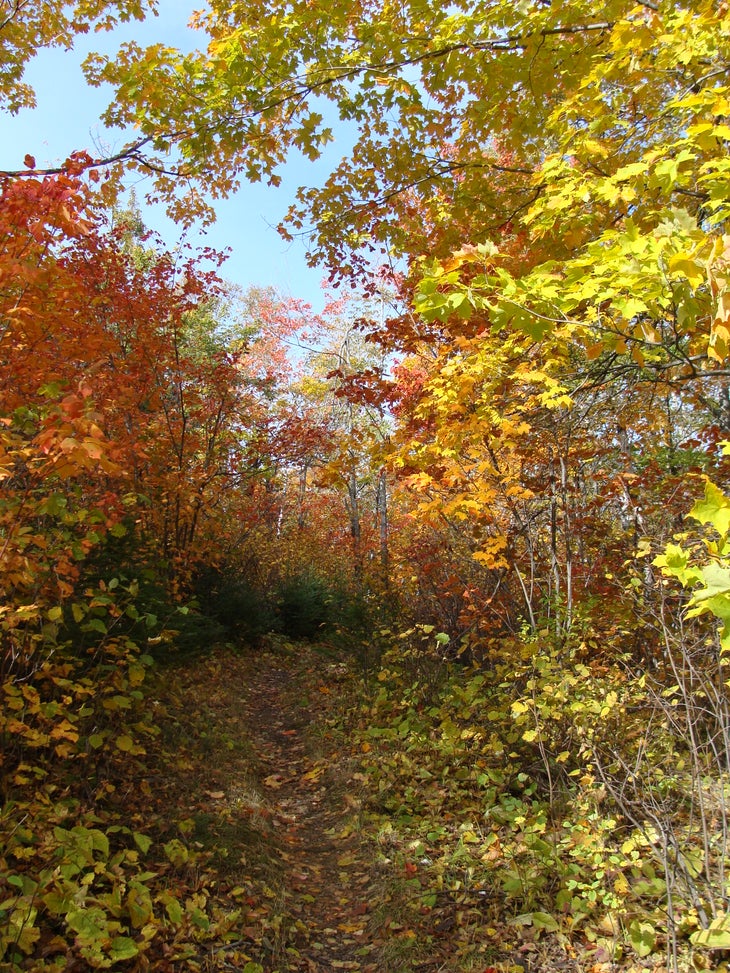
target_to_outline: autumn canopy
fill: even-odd
[[[348,730],[371,783],[383,753],[377,807],[434,868],[434,898],[465,892],[449,854],[464,854],[471,881],[497,889],[510,925],[582,950],[589,969],[708,968],[730,948],[727,859],[730,824],[730,595],[728,467],[730,427],[730,9],[725,2],[430,0],[211,0],[193,19],[198,49],[131,44],[85,61],[87,83],[112,87],[104,120],[125,146],[109,158],[92,157],[85,147],[50,170],[36,168],[36,145],[21,146],[17,170],[0,174],[0,750],[0,960],[9,970],[226,969],[210,958],[235,924],[233,905],[197,888],[150,790],[127,822],[123,782],[166,758],[153,703],[161,667],[192,667],[216,645],[261,652],[277,640],[311,640],[345,656],[362,677],[360,723]],[[323,313],[268,288],[235,288],[220,254],[166,246],[145,228],[142,194],[164,203],[181,226],[203,226],[244,181],[265,181],[275,193],[286,161],[328,157],[342,149],[326,180],[299,189],[279,232],[307,240],[308,257],[331,281]],[[143,0],[0,1],[0,110],[13,113],[34,102],[23,68],[41,50],[151,13]],[[248,973],[269,968],[247,952]]]

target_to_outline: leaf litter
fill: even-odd
[[[498,891],[446,885],[436,867],[441,837],[434,831],[433,848],[406,840],[407,827],[393,827],[362,761],[372,764],[377,746],[364,741],[355,724],[363,719],[361,686],[352,671],[314,646],[272,641],[267,649],[252,656],[222,650],[173,675],[162,693],[165,710],[178,730],[169,743],[169,774],[160,776],[158,795],[187,849],[188,859],[179,862],[178,880],[205,891],[208,913],[217,919],[203,947],[169,969],[200,971],[237,970],[246,973],[323,973],[340,970],[362,973],[475,973],[604,973],[612,964],[584,965],[557,938],[509,923]],[[383,753],[381,787],[388,789],[390,769]],[[461,844],[469,844],[469,833],[458,832]]]
[[[358,768],[332,717],[337,694],[321,693],[323,678],[341,678],[344,670],[306,648],[285,646],[254,656],[218,652],[167,679],[165,707],[177,730],[167,776],[158,782],[171,816],[178,815],[177,834],[182,833],[204,881],[223,909],[234,907],[241,915],[224,942],[211,942],[206,955],[199,954],[179,969],[242,970],[246,973],[293,973],[334,970],[382,973],[377,940],[371,934],[372,904],[378,880],[372,845],[361,831]]]
[[[281,863],[277,923],[280,932],[273,956],[268,959],[272,969],[378,971],[367,936],[372,860],[372,852],[358,836],[352,817],[353,765],[343,750],[334,751],[332,739],[314,716],[323,712],[319,700],[315,706],[312,695],[319,688],[302,666],[270,658],[265,665],[259,665],[247,690],[244,708],[252,743],[261,767],[273,823],[272,842]]]

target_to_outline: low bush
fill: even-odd
[[[314,572],[302,572],[284,579],[280,584],[277,593],[277,610],[279,627],[284,634],[292,638],[312,639],[324,633],[338,613],[338,607],[332,591],[326,582]]]

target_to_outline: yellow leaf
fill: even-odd
[[[705,281],[706,277],[705,271],[698,261],[686,253],[679,253],[669,258],[668,267],[670,272],[685,277],[693,287],[697,287]]]
[[[619,874],[614,881],[614,890],[620,895],[625,895],[630,891],[630,887],[626,879],[623,874]]]

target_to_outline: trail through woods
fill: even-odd
[[[271,824],[270,836],[272,856],[279,859],[277,912],[282,924],[261,939],[272,955],[267,959],[271,969],[318,971],[330,969],[357,970],[378,970],[373,954],[376,948],[367,934],[373,896],[372,853],[358,837],[353,818],[359,784],[351,778],[354,770],[344,751],[332,752],[332,740],[323,735],[316,716],[323,709],[317,699],[333,690],[328,684],[306,687],[292,675],[292,668],[268,656],[248,688],[244,709],[252,744],[259,759],[259,792]],[[337,665],[332,664],[329,675],[337,680]]]
[[[378,806],[378,784],[361,773],[362,748],[348,731],[347,701],[355,702],[359,682],[349,666],[310,647],[288,645],[253,655],[215,654],[177,671],[162,696],[177,733],[175,766],[169,767],[165,788],[170,820],[177,818],[193,860],[197,860],[210,914],[235,915],[219,935],[181,964],[173,959],[171,970],[313,973],[348,970],[364,973],[528,973],[577,973],[581,965],[550,937],[536,943],[531,929],[507,934],[503,902],[496,890],[450,892],[433,884],[434,879],[393,829]]]
[[[359,833],[357,821],[362,778],[357,774],[357,765],[328,728],[326,717],[347,670],[338,663],[318,658],[313,672],[311,654],[305,648],[295,653],[262,654],[252,658],[229,656],[204,660],[182,675],[179,704],[192,694],[203,706],[195,715],[196,739],[186,739],[184,763],[195,772],[196,785],[187,798],[192,844],[211,856],[208,866],[218,872],[221,898],[233,898],[244,913],[239,936],[226,947],[215,947],[205,965],[206,969],[246,969],[245,962],[258,963],[268,973],[350,970],[374,973],[387,968],[378,956],[380,943],[371,928],[378,901],[378,876],[371,845]]]

